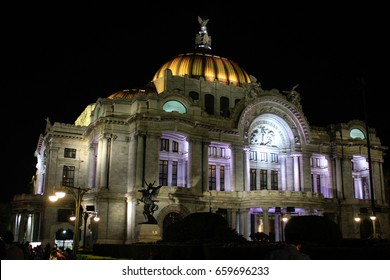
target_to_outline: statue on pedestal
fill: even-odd
[[[144,205],[144,208],[143,213],[147,221],[143,223],[150,224],[157,224],[157,220],[155,219],[153,215],[156,210],[158,210],[158,205],[155,203],[159,201],[157,200],[156,199],[158,194],[161,187],[161,186],[154,187],[155,182],[153,183],[154,184],[150,183],[149,184],[145,181],[146,188],[137,191],[142,193],[142,198],[137,200],[138,203],[143,201]]]

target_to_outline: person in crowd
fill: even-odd
[[[3,235],[2,237],[3,239],[6,244],[6,258],[4,259],[11,260],[23,260],[25,259],[25,255],[23,250],[19,245],[14,242],[14,235],[11,230],[7,230]]]
[[[310,256],[306,254],[301,252],[302,243],[302,239],[299,234],[291,233],[287,235],[286,236],[286,244],[281,248],[276,249],[270,252],[269,257],[269,259],[274,260],[311,260]]]

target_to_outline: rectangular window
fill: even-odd
[[[260,161],[268,162],[267,161],[267,153],[265,152],[260,152]]]
[[[220,166],[220,191],[225,191],[225,173],[224,166]]]
[[[320,175],[316,175],[316,179],[317,193],[321,193],[321,182]]]
[[[216,190],[216,165],[209,165],[208,170],[209,187],[209,190]]]
[[[255,161],[257,160],[257,152],[255,151],[251,151],[250,154],[250,160]]]
[[[163,186],[167,186],[168,184],[168,161],[166,160],[160,160],[159,169],[159,185]]]
[[[220,148],[220,156],[224,158],[225,156],[225,148]]]
[[[58,209],[57,216],[57,221],[60,222],[65,223],[69,223],[69,217],[72,216],[73,212],[71,209]]]
[[[169,149],[169,139],[167,139],[161,138],[160,141],[160,151],[167,151],[168,153]]]
[[[179,143],[177,141],[173,141],[173,143],[172,152],[176,152],[177,153],[179,149]]]
[[[178,167],[178,163],[177,161],[173,161],[172,164],[172,184],[170,185],[174,186],[177,186]]]
[[[369,182],[367,177],[363,177],[361,178],[362,180],[362,187],[363,199],[369,199],[371,198],[370,193],[369,186]]]
[[[217,155],[217,147],[209,146],[208,149],[209,156],[211,156],[216,157]]]
[[[64,166],[63,168],[62,185],[65,186],[73,187],[74,185],[75,167],[73,166]]]
[[[251,168],[250,171],[250,190],[256,190],[256,182],[257,178],[256,173],[256,169]]]
[[[271,190],[278,190],[278,171],[274,170],[271,170]]]
[[[278,154],[274,153],[271,153],[271,162],[276,163],[278,163]]]
[[[314,179],[314,174],[311,174],[311,180],[312,188],[312,192],[315,192]]]
[[[260,188],[261,190],[266,189],[267,189],[267,170],[261,169],[260,172]]]
[[[67,158],[76,158],[76,149],[66,148],[64,150],[64,157]]]

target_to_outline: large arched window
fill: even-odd
[[[163,106],[163,110],[166,112],[177,112],[183,114],[187,113],[187,109],[181,102],[174,100],[169,100],[171,101],[167,101]]]

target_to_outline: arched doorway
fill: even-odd
[[[163,221],[163,240],[164,238],[164,233],[166,232],[166,228],[172,224],[178,222],[182,220],[183,218],[179,213],[175,212],[169,212],[165,217]]]

